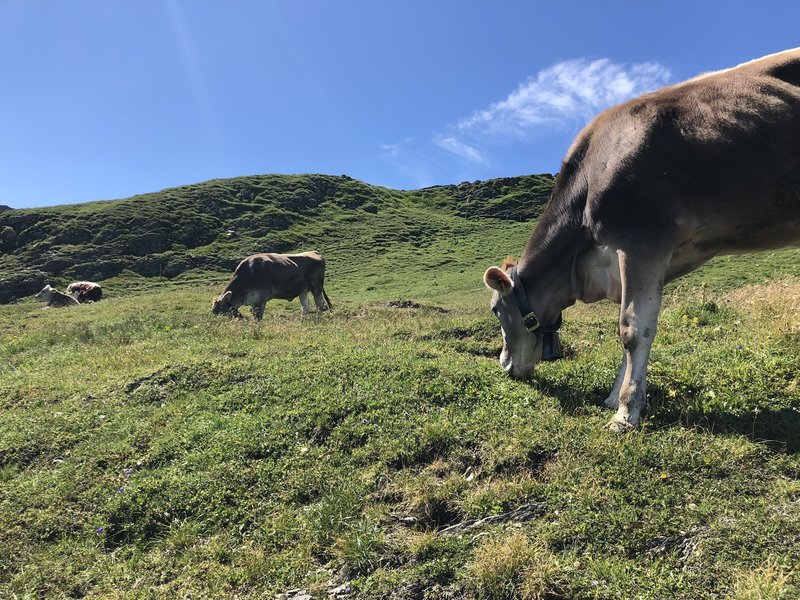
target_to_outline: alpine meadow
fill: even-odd
[[[502,341],[481,276],[487,267],[522,251],[554,185],[552,175],[533,175],[403,191],[373,186],[342,175],[264,175],[214,181],[118,200],[0,213],[0,598],[403,598],[791,599],[800,597],[800,249],[721,257],[667,286],[649,366],[647,412],[638,429],[619,435],[602,428],[612,413],[602,406],[619,364],[618,306],[606,301],[566,309],[561,335],[565,358],[539,364],[530,380],[512,380],[496,364]],[[242,258],[257,252],[300,252],[318,250],[327,261],[325,287],[335,309],[302,317],[299,302],[269,301],[262,321],[213,316],[210,305]],[[79,278],[102,283],[103,300],[70,308],[44,310],[32,297],[47,283],[61,290]]]

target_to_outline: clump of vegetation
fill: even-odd
[[[729,598],[739,600],[783,600],[798,597],[800,593],[800,584],[798,580],[797,570],[799,565],[788,566],[779,564],[774,557],[769,557],[763,566],[755,570],[748,570],[738,575]]]
[[[536,600],[562,596],[562,591],[559,581],[560,568],[556,559],[546,548],[539,547],[531,542],[523,532],[515,531],[483,542],[475,548],[473,561],[467,564],[465,571],[468,588],[476,598],[499,599],[514,598]]]

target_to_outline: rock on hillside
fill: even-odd
[[[453,199],[457,213],[465,217],[490,217],[508,220],[523,221],[538,218],[549,197],[554,184],[555,177],[547,174],[493,179],[485,181],[465,182],[458,185],[438,186],[421,190],[422,194],[440,193],[444,192]]]

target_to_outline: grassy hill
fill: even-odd
[[[274,175],[218,180],[120,200],[50,208],[0,212],[0,303],[27,296],[53,281],[59,283],[77,279],[103,280],[123,274],[136,278],[204,278],[210,273],[229,273],[242,257],[256,252],[307,249],[310,243],[324,253],[362,259],[361,250],[375,254],[404,245],[419,247],[453,235],[472,217],[490,217],[503,220],[527,220],[538,215],[554,182],[551,175],[526,176],[404,192],[368,185],[350,178],[319,175],[291,176]]]
[[[627,436],[612,435],[601,427],[612,415],[600,406],[618,367],[615,305],[577,305],[564,313],[565,360],[539,365],[531,382],[511,381],[496,365],[501,340],[480,278],[484,269],[524,246],[550,178],[517,178],[405,192],[377,188],[345,178],[268,176],[213,182],[126,200],[34,211],[0,211],[0,227],[14,227],[14,247],[1,258],[5,282],[29,269],[45,277],[91,277],[90,263],[107,275],[108,300],[67,310],[44,310],[30,300],[0,308],[0,597],[302,597],[328,598],[333,589],[346,598],[796,598],[800,592],[800,254],[794,250],[720,259],[670,287],[651,361],[648,416],[643,427]],[[301,319],[298,303],[270,302],[263,322],[212,317],[208,303],[238,258],[253,251],[316,247],[326,255],[333,312]],[[136,231],[166,235],[160,246],[137,247]],[[83,238],[60,237],[84,226]]]

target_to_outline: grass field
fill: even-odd
[[[418,244],[406,233],[374,252],[375,225],[360,221],[339,245],[328,243],[328,290],[336,310],[301,320],[298,303],[270,302],[263,323],[211,317],[210,297],[222,287],[223,276],[160,284],[123,275],[106,283],[109,299],[70,310],[43,310],[31,301],[0,308],[0,597],[269,598],[299,589],[323,599],[335,588],[347,598],[800,598],[800,252],[795,250],[719,260],[669,288],[651,361],[648,417],[637,431],[620,436],[602,429],[612,414],[599,406],[613,380],[621,353],[615,335],[616,306],[605,303],[568,309],[562,333],[567,359],[541,365],[527,383],[508,379],[496,363],[501,338],[480,279],[484,268],[523,246],[531,225],[485,219],[456,232],[448,220],[430,225],[441,233]]]

